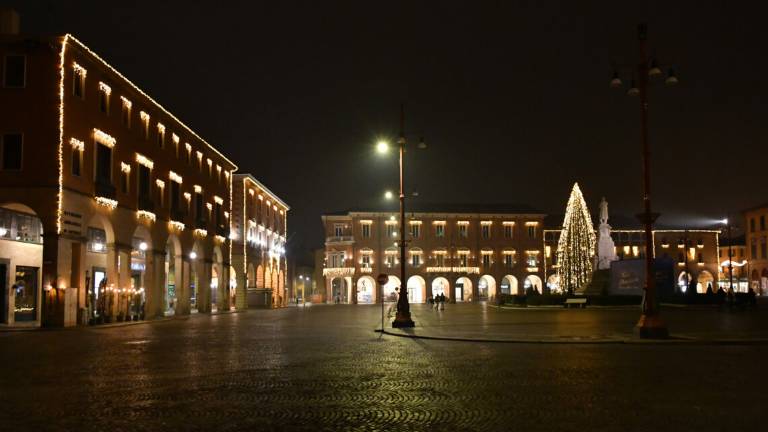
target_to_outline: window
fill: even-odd
[[[756,259],[757,257],[757,252],[756,239],[754,238],[753,237],[750,249],[751,254],[750,258],[752,259]]]
[[[175,181],[170,181],[170,208],[173,210],[180,210],[179,202],[180,204],[180,184]]]
[[[527,227],[528,237],[532,239],[536,238],[536,226],[532,225],[528,225]]]
[[[468,265],[468,254],[459,254],[459,257],[460,267],[467,267]]]
[[[394,224],[388,224],[386,225],[387,229],[387,237],[396,237],[396,225]]]
[[[131,118],[132,102],[125,98],[126,97],[121,97],[122,104],[121,117],[122,122],[125,127],[130,128],[131,126]]]
[[[763,215],[761,215],[760,218],[760,230],[762,231],[766,230],[765,216]]]
[[[421,254],[412,254],[411,258],[412,264],[413,267],[417,267],[420,266],[421,262]]]
[[[538,266],[538,263],[537,254],[527,254],[527,258],[526,262],[529,267],[534,267]]]
[[[491,263],[491,255],[489,254],[483,254],[482,257],[482,265],[485,267],[490,267]]]
[[[192,162],[192,148],[190,144],[189,143],[185,143],[186,155],[186,160],[187,164],[191,166]]]
[[[333,253],[331,254],[330,255],[330,267],[333,268],[338,268],[343,267],[344,263],[344,254],[342,253]]]
[[[760,248],[761,252],[761,258],[764,259],[768,258],[768,254],[766,242],[766,238],[764,236],[761,240]]]
[[[369,254],[366,254],[362,255],[362,264],[361,262],[362,267],[366,268],[370,268],[371,266],[371,257]]]
[[[481,227],[481,233],[483,238],[485,239],[489,239],[490,237],[490,230],[491,226],[487,224],[483,224]]]
[[[106,145],[97,142],[95,181],[98,183],[112,185],[112,179],[111,172],[112,164],[112,148]]]
[[[146,112],[142,111],[141,110],[140,115],[140,116],[142,124],[142,130],[144,137],[145,141],[149,139],[149,125],[150,117]]]
[[[441,254],[437,254],[439,255],[436,255],[436,266],[439,267],[444,267],[445,265],[445,255]]]
[[[420,236],[420,224],[412,224],[410,227],[410,233],[412,238],[419,238]]]
[[[0,162],[3,170],[21,170],[22,166],[23,140],[22,134],[5,134],[2,138],[2,153]]]
[[[158,122],[157,127],[158,131],[157,136],[157,141],[158,147],[163,148],[164,148],[165,144],[165,126]]]
[[[458,226],[459,230],[459,236],[463,238],[467,238],[468,237],[468,233],[467,224],[461,224]]]
[[[514,255],[512,254],[505,254],[504,257],[504,263],[505,267],[510,268],[514,266]]]
[[[109,114],[110,103],[111,87],[101,81],[99,84],[99,108],[102,113]]]
[[[149,210],[140,203],[150,201],[151,195],[151,173],[150,169],[146,166],[139,164],[138,167],[138,183],[137,188],[139,203],[139,208],[145,210]]]
[[[11,88],[21,88],[25,87],[26,69],[26,57],[23,55],[6,55],[4,63],[4,87]]]
[[[343,225],[341,224],[335,224],[334,227],[334,236],[337,237],[342,237],[343,235]]]
[[[513,235],[513,225],[511,225],[507,224],[509,225],[504,225],[504,237],[507,239],[511,239]]]
[[[203,195],[201,191],[195,191],[195,213],[198,223],[206,220],[204,207],[204,199]]]
[[[107,253],[106,240],[106,234],[104,230],[98,228],[88,227],[88,240],[87,249],[89,252],[100,253]]]
[[[71,174],[74,176],[81,176],[82,159],[83,155],[83,150],[79,147],[72,147],[71,164]]]
[[[371,234],[371,229],[370,231],[371,225],[367,223],[361,225],[362,231],[362,236],[365,238],[370,238]]]
[[[130,171],[124,170],[122,170],[121,173],[120,189],[123,194],[127,194],[129,191],[129,181]]]
[[[435,233],[436,237],[444,237],[445,235],[445,225],[443,224],[437,224],[435,227]]]
[[[262,222],[262,202],[260,199],[257,203],[257,223],[261,224]]]
[[[386,265],[389,267],[393,267],[395,264],[395,255],[393,254],[388,254],[386,257]]]
[[[750,218],[750,230],[751,232],[755,232],[755,220],[754,218]]]
[[[87,71],[78,65],[73,66],[73,95],[81,99],[84,99],[85,80]]]

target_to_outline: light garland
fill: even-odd
[[[135,159],[137,163],[146,167],[151,170],[151,168],[152,170],[154,165],[153,161],[141,154],[137,153],[135,155]]]
[[[100,91],[103,91],[106,95],[110,95],[112,91],[112,90],[110,86],[103,82],[99,82],[99,84],[98,86]]]
[[[73,71],[78,74],[82,75],[84,79],[87,75],[87,70],[77,63],[73,61],[72,65]]]
[[[83,151],[85,146],[84,142],[75,138],[70,138],[69,144],[70,142],[70,144],[73,148],[74,149],[78,151]]]
[[[214,195],[214,201],[218,204],[223,204],[223,199],[221,197]]]
[[[165,187],[165,183],[164,181],[160,179],[156,179],[156,185],[161,188],[163,188]]]
[[[120,98],[123,104],[126,108],[130,110],[132,107],[132,102],[124,96],[120,96]]]
[[[118,203],[116,200],[104,197],[95,197],[95,199],[96,203],[111,210],[117,207]]]
[[[207,205],[206,206],[209,211],[211,211],[213,208],[213,204],[209,202],[205,204]]]
[[[575,183],[569,198],[563,223],[563,228],[558,242],[557,255],[559,268],[557,273],[562,285],[562,289],[570,293],[582,288],[591,280],[593,268],[592,262],[595,251],[596,238],[590,215],[579,186]]]
[[[154,213],[144,210],[137,210],[137,218],[139,219],[143,219],[148,220],[153,222],[156,221],[156,216]]]
[[[170,220],[168,223],[169,228],[173,230],[183,231],[185,228],[185,224],[179,221]]]
[[[161,134],[165,134],[166,128],[162,123],[158,122],[157,125],[158,132]]]
[[[58,157],[58,181],[56,230],[59,235],[62,229],[63,199],[63,156],[64,134],[64,96],[65,92],[64,88],[65,72],[65,56],[67,45],[70,37],[68,33],[63,39],[61,50],[59,54],[59,75],[60,80],[59,85],[59,134]],[[78,68],[78,65],[74,62],[73,67]],[[86,69],[79,68],[83,71]]]
[[[107,146],[111,148],[115,146],[116,142],[116,139],[110,135],[97,128],[93,129],[94,138],[96,141]]]
[[[197,236],[205,238],[207,235],[208,234],[206,229],[198,228],[194,230],[194,234]]]
[[[187,201],[191,201],[191,193],[187,192],[184,192],[183,197],[184,195],[184,197]]]
[[[169,179],[179,184],[182,184],[184,179],[173,171],[169,171]]]
[[[130,173],[131,171],[131,166],[128,164],[124,162],[121,162],[121,171],[125,173]]]

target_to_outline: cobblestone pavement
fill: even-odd
[[[541,430],[680,431],[691,430],[759,430],[768,402],[765,368],[768,346],[634,345],[542,345],[436,341],[380,336],[372,331],[379,325],[379,309],[375,306],[338,305],[192,317],[142,325],[95,329],[0,333],[0,430],[308,430],[450,431]],[[462,305],[448,310],[468,321],[473,313],[480,320],[492,311],[480,305]],[[587,316],[576,314],[556,314],[559,327]],[[415,319],[429,320],[427,307],[414,306]],[[708,319],[730,319],[709,311]]]

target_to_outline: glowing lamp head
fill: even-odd
[[[190,259],[194,260],[195,259],[197,258],[197,253],[195,251],[191,251],[189,255]]]
[[[648,71],[648,76],[652,78],[658,77],[658,76],[662,75],[662,71],[659,67],[656,60],[654,59],[651,64],[650,68]]]
[[[384,195],[387,200],[392,199],[394,195],[393,194],[391,191],[386,191]]]
[[[376,149],[378,153],[383,154],[387,153],[389,150],[389,145],[386,141],[382,140],[379,140],[376,145]]]
[[[678,84],[678,79],[675,74],[674,70],[670,68],[668,74],[668,75],[665,81],[665,84],[670,86]]]
[[[613,88],[620,88],[623,84],[623,83],[619,76],[618,72],[614,72],[613,76],[610,82],[610,87]]]
[[[729,219],[727,218],[725,218],[721,220],[721,223],[725,225],[728,225],[729,221]]]
[[[147,243],[142,241],[139,245],[139,249],[142,251],[146,251],[148,247]]]
[[[640,94],[640,90],[637,87],[634,80],[632,80],[631,85],[627,92],[627,95],[630,96],[636,96]]]

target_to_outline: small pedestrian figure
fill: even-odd
[[[445,297],[444,293],[441,293],[440,296],[440,300],[439,302],[440,306],[440,310],[444,310]]]

